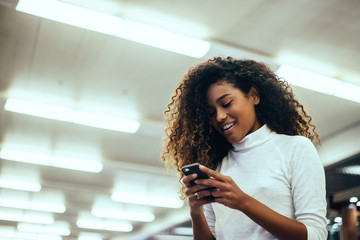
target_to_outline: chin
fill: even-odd
[[[233,144],[238,142],[242,139],[238,140],[237,141],[237,137],[236,139],[234,138],[226,138],[227,141],[231,144]]]

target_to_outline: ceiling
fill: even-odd
[[[50,151],[67,151],[79,156],[99,156],[104,166],[100,173],[90,173],[39,165],[12,162],[4,159],[0,159],[2,169],[9,166],[18,169],[34,169],[39,172],[42,191],[58,190],[65,195],[66,212],[53,214],[56,220],[69,222],[72,234],[61,239],[68,240],[77,239],[80,231],[100,233],[104,239],[159,239],[174,226],[188,224],[189,216],[186,204],[178,209],[152,207],[156,219],[151,223],[133,222],[133,231],[129,233],[110,231],[97,231],[79,228],[75,223],[80,212],[89,212],[98,197],[110,197],[118,178],[128,173],[136,179],[138,173],[147,174],[147,184],[155,183],[161,188],[169,182],[177,184],[175,173],[165,169],[160,159],[163,113],[174,89],[188,68],[213,56],[230,56],[242,58],[251,58],[268,63],[275,69],[281,64],[291,65],[360,86],[360,0],[337,1],[333,0],[310,1],[262,0],[201,1],[197,0],[172,1],[160,0],[149,1],[143,0],[70,0],[64,1],[95,10],[211,42],[212,47],[207,55],[200,59],[190,57],[45,19],[15,11],[16,0],[0,0],[0,102],[3,107],[7,98],[13,97],[105,114],[117,115],[139,120],[142,126],[136,134],[117,132],[14,113],[0,109],[0,138],[2,146],[10,142],[21,146],[41,148]],[[319,153],[326,169],[360,153],[360,104],[294,86],[296,96],[301,100],[312,116],[322,141]],[[336,191],[354,187],[344,182]],[[0,225],[16,226],[17,222],[1,221]]]

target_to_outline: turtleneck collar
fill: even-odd
[[[263,126],[254,132],[251,133],[246,136],[240,141],[237,143],[232,144],[234,152],[235,151],[239,151],[255,147],[260,145],[267,141],[272,131],[268,127],[265,123]]]

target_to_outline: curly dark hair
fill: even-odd
[[[224,58],[216,57],[189,69],[177,87],[164,113],[167,122],[163,152],[161,157],[168,167],[171,163],[182,176],[181,167],[188,164],[198,162],[212,169],[217,167],[232,146],[222,135],[211,126],[206,99],[206,92],[211,85],[219,81],[226,81],[247,94],[252,87],[256,88],[260,97],[260,103],[255,106],[256,115],[261,125],[266,124],[271,130],[281,134],[305,136],[314,142],[320,143],[319,137],[315,130],[315,125],[311,123],[312,118],[307,114],[302,104],[296,99],[292,90],[288,83],[279,77],[265,64],[251,60],[241,60],[230,57]]]

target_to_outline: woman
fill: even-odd
[[[320,142],[311,119],[294,95],[288,84],[277,77],[266,65],[250,60],[241,60],[217,57],[191,68],[177,87],[165,115],[168,121],[165,144],[162,159],[169,165],[174,165],[181,175],[184,186],[181,190],[183,198],[188,199],[193,227],[194,240],[227,239],[266,240],[270,239],[303,240],[322,240],[327,238],[326,218],[325,180],[323,168],[312,141]],[[195,180],[196,186],[189,182],[197,178],[196,174],[185,176],[180,172],[181,167],[196,162],[203,165],[199,168],[209,175],[210,179]]]

